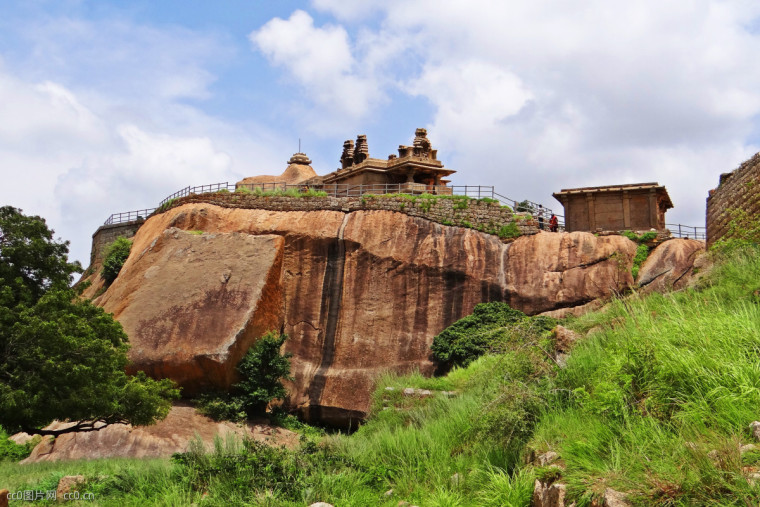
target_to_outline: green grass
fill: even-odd
[[[701,504],[744,505],[745,500],[756,502],[760,492],[742,477],[738,445],[751,442],[747,424],[760,418],[760,306],[751,299],[760,284],[760,264],[756,249],[740,252],[716,270],[711,281],[700,291],[691,290],[672,294],[629,298],[614,302],[604,314],[589,315],[573,323],[580,332],[606,322],[600,332],[592,334],[574,350],[566,368],[557,375],[557,394],[537,428],[530,445],[539,451],[551,449],[561,454],[567,465],[565,476],[572,496],[583,506],[607,486],[631,493],[633,500],[645,505]],[[714,449],[723,457],[715,463],[707,456]]]
[[[235,189],[235,193],[253,195],[259,197],[292,197],[296,198],[311,197],[326,197],[328,196],[327,192],[309,188],[303,192],[300,188],[290,188],[285,190],[281,189],[265,190],[261,188],[256,188],[252,190],[247,187],[242,186]]]
[[[405,376],[386,374],[377,379],[369,420],[351,435],[326,433],[306,427],[303,448],[292,452],[218,442],[210,455],[196,449],[179,460],[109,460],[31,465],[0,464],[1,487],[38,489],[50,487],[62,475],[83,474],[90,480],[84,490],[96,493],[96,501],[86,505],[306,505],[320,500],[342,506],[395,506],[402,500],[421,506],[442,505],[483,506],[529,506],[534,479],[552,477],[568,485],[568,497],[579,506],[591,505],[609,487],[625,493],[634,505],[758,505],[760,487],[747,482],[741,466],[760,466],[760,452],[739,453],[739,445],[753,442],[747,425],[760,416],[760,248],[735,248],[717,256],[719,263],[700,287],[666,295],[632,296],[611,302],[605,309],[563,323],[587,337],[576,345],[563,370],[551,358],[551,343],[527,333],[522,339],[508,340],[494,353],[483,355],[464,367],[455,367],[444,377],[426,378],[417,371]],[[557,451],[563,470],[525,464],[527,455]],[[408,387],[434,391],[431,397],[404,396],[402,390]],[[281,423],[296,426],[303,424],[286,417]],[[440,391],[455,391],[453,398]]]

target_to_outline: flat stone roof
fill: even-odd
[[[615,185],[588,187],[584,187],[568,189],[563,189],[559,192],[551,194],[556,198],[563,195],[567,195],[593,193],[614,192],[637,190],[649,190],[653,189],[659,191],[656,193],[663,195],[667,201],[668,207],[672,209],[673,205],[665,187],[656,182],[648,182],[644,183],[639,183]]]

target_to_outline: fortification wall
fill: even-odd
[[[363,210],[381,210],[399,212],[410,216],[422,218],[445,225],[462,226],[488,233],[504,236],[502,228],[508,226],[520,235],[529,235],[538,233],[538,226],[528,214],[515,214],[511,209],[501,206],[496,202],[447,198],[441,197],[427,198],[408,196],[316,197],[264,196],[239,193],[208,193],[187,196],[173,201],[171,207],[187,203],[206,203],[225,207],[282,211],[306,211],[329,210],[348,212]],[[515,229],[509,225],[514,223]]]
[[[758,153],[730,173],[725,173],[720,176],[719,186],[711,191],[707,199],[706,220],[707,242],[708,247],[720,239],[731,235],[731,226],[732,220],[736,219],[735,224],[741,226],[742,219],[760,215],[760,153]]]
[[[105,247],[114,241],[119,237],[123,237],[130,238],[134,236],[140,226],[144,220],[126,223],[100,226],[93,235],[91,251],[90,266],[102,263]]]

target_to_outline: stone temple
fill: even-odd
[[[319,190],[325,190],[331,195],[359,195],[367,193],[398,193],[452,195],[452,189],[446,185],[450,182],[446,178],[457,171],[445,168],[437,158],[437,150],[433,149],[425,128],[418,128],[411,146],[399,145],[398,155],[391,155],[386,159],[370,158],[366,134],[357,136],[356,142],[349,140],[345,140],[340,160],[340,168],[323,176],[317,176],[311,166],[311,161],[304,153],[296,153],[288,162],[288,169],[280,176],[258,176],[244,179],[237,183],[238,187],[247,186],[251,189],[258,188],[273,188],[286,185],[298,185]]]

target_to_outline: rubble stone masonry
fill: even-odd
[[[708,247],[720,239],[729,235],[732,221],[735,217],[737,212],[744,217],[755,217],[760,215],[760,152],[740,165],[737,169],[730,173],[725,173],[720,176],[720,182],[718,187],[710,192],[707,199],[706,218],[707,244]]]
[[[363,210],[382,210],[403,213],[410,216],[422,218],[445,225],[462,226],[488,233],[495,234],[504,226],[514,223],[521,235],[529,235],[538,233],[537,224],[529,214],[516,214],[509,208],[500,206],[497,202],[457,199],[442,197],[425,198],[408,196],[323,197],[260,196],[241,193],[207,193],[187,196],[173,201],[170,207],[191,203],[206,203],[228,208],[261,209],[276,211],[307,211],[328,210],[348,212]]]

